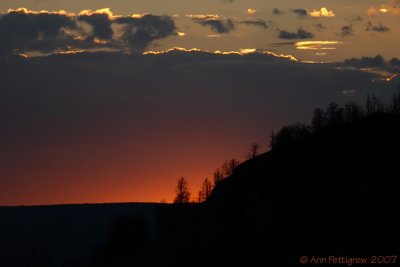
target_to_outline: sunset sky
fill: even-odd
[[[264,152],[268,149],[269,134],[283,125],[299,121],[309,123],[314,107],[324,107],[332,101],[343,103],[350,101],[364,102],[367,94],[374,94],[387,101],[399,85],[400,53],[400,1],[356,0],[315,1],[293,0],[272,1],[254,0],[181,0],[126,1],[82,0],[1,0],[0,5],[0,171],[0,205],[21,205],[67,203],[149,201],[173,200],[175,183],[180,176],[187,177],[192,193],[195,197],[204,177],[212,178],[212,174],[225,160],[233,158],[243,161],[252,141],[260,143]]]

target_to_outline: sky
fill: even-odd
[[[329,1],[257,1],[224,0],[184,1],[101,1],[2,0],[0,4],[0,144],[0,205],[29,205],[67,203],[124,202],[134,201],[147,202],[173,201],[175,182],[182,176],[187,178],[194,198],[204,178],[212,178],[213,172],[226,160],[233,158],[243,161],[252,142],[259,142],[262,151],[267,151],[270,132],[284,125],[297,122],[309,123],[314,107],[325,107],[332,101],[342,104],[351,101],[364,102],[369,93],[388,101],[399,85],[400,51],[399,40],[400,1],[341,0]]]

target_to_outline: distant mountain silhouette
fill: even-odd
[[[362,118],[350,124],[342,124],[311,133],[281,145],[238,166],[231,176],[219,183],[208,200],[201,204],[164,205],[159,207],[157,219],[157,237],[153,242],[143,241],[141,245],[132,241],[132,235],[121,242],[111,242],[99,253],[94,266],[279,266],[301,266],[300,257],[326,257],[331,256],[364,257],[394,255],[400,251],[400,200],[399,196],[400,182],[400,115],[381,113]],[[136,233],[140,225],[132,223],[136,230],[128,231],[126,222],[115,226],[113,236],[121,236],[125,233]],[[112,251],[126,251],[124,255],[115,256]],[[122,249],[130,246],[128,251]]]

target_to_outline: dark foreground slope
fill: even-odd
[[[132,243],[135,235],[126,235],[132,227],[128,224],[114,229],[113,238],[98,254],[95,266],[286,266],[299,266],[301,256],[327,257],[331,255],[341,257],[370,257],[374,255],[397,255],[400,251],[400,199],[398,194],[400,187],[400,117],[384,114],[371,116],[353,124],[323,130],[279,147],[242,164],[235,170],[234,174],[217,185],[211,197],[206,203],[199,205],[168,206],[160,210],[158,216],[158,236],[155,242]]]
[[[325,130],[276,149],[240,166],[233,176],[218,186],[209,202],[212,211],[228,228],[230,239],[227,243],[243,244],[248,253],[245,257],[238,257],[236,262],[250,260],[253,266],[267,266],[269,262],[274,266],[298,264],[301,255],[314,256],[340,255],[345,256],[397,255],[400,251],[400,213],[400,200],[399,196],[400,184],[400,117],[391,115],[374,115],[354,124]],[[234,236],[236,232],[243,233],[237,240]],[[257,241],[264,246],[258,248]]]
[[[0,267],[80,267],[90,265],[94,252],[108,240],[110,228],[118,222],[129,219],[133,223],[146,225],[145,235],[152,241],[156,236],[155,217],[157,209],[164,205],[159,204],[137,203],[119,203],[117,204],[93,204],[38,206],[12,207],[0,207]]]

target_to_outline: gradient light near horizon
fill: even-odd
[[[50,1],[5,0],[0,2],[0,17],[13,10],[23,13],[57,12],[63,9],[79,26],[69,40],[78,42],[80,47],[56,43],[65,38],[53,37],[48,39],[56,49],[44,47],[45,41],[39,38],[41,49],[38,53],[38,43],[33,42],[31,47],[20,44],[18,38],[8,52],[26,59],[26,63],[11,64],[7,61],[1,62],[1,68],[9,71],[0,92],[3,97],[0,118],[4,125],[0,168],[0,205],[24,205],[109,202],[172,202],[176,182],[181,175],[187,179],[194,199],[204,178],[212,179],[213,172],[226,160],[233,158],[243,161],[252,141],[260,143],[262,152],[266,151],[270,132],[285,124],[301,121],[308,122],[314,107],[323,107],[331,101],[343,102],[351,100],[362,101],[367,92],[390,96],[396,85],[390,80],[381,83],[379,74],[368,66],[359,71],[340,66],[344,59],[381,56],[387,60],[400,57],[400,26],[400,0],[373,1],[261,1],[218,0],[194,1],[173,0],[139,1],[132,3],[121,0],[111,1]],[[119,52],[127,53],[135,39],[123,38],[133,24],[123,22],[113,23],[119,18],[141,18],[147,14],[152,14],[155,21],[152,26],[173,21],[175,28],[168,32],[161,24],[157,39],[149,37],[139,52],[149,55],[138,64],[131,58],[125,60]],[[87,37],[93,32],[92,24],[76,19],[82,13],[88,14],[107,13],[115,36],[107,39]],[[109,59],[69,57],[70,53],[107,51],[117,53],[115,62]],[[156,52],[164,51],[178,46],[177,53],[186,53],[184,61],[177,54],[164,62]],[[266,51],[279,61],[234,57]],[[186,51],[195,47],[203,60],[202,51],[221,57],[207,61],[199,60]],[[0,41],[14,30],[24,32],[19,28],[4,28],[0,18]],[[339,63],[333,66],[312,67],[311,62]],[[397,76],[383,65],[384,78]],[[106,62],[109,66],[99,66],[96,62]],[[59,56],[54,62],[51,55]],[[89,40],[81,43],[83,37]],[[63,34],[66,28],[60,27]]]

